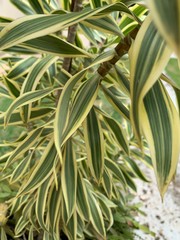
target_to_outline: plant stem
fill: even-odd
[[[121,41],[115,48],[115,55],[112,59],[101,64],[97,71],[100,75],[102,78],[106,75],[107,75],[110,70],[122,56],[126,54],[129,50],[131,46],[131,38],[134,39],[135,39],[136,36],[138,31],[138,28],[135,28],[130,34],[123,39]]]
[[[68,42],[73,44],[75,41],[76,33],[78,24],[75,24],[71,26],[68,29],[68,33],[67,40]],[[79,12],[82,8],[82,0],[73,0],[71,6],[71,11],[74,12]],[[63,64],[63,66],[62,66],[66,71],[70,72],[71,68],[71,66],[72,58],[65,58]]]
[[[73,44],[75,41],[76,33],[78,24],[75,24],[71,26],[68,29],[68,33],[67,40],[68,42]],[[79,12],[82,8],[82,1],[84,0],[72,0],[71,7],[71,11],[74,12]],[[72,58],[64,58],[63,64],[62,67],[64,69],[68,72],[70,73],[71,69]],[[58,105],[59,97],[60,99],[61,90],[58,90],[56,93],[56,106]]]

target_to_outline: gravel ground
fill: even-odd
[[[154,237],[148,236],[148,235],[137,232],[143,240],[180,240],[180,163],[179,163],[176,177],[175,181],[170,184],[168,191],[165,196],[163,204],[162,202],[156,185],[154,173],[151,169],[143,169],[147,175],[152,181],[151,183],[145,183],[139,180],[136,181],[138,190],[137,194],[134,201],[137,202],[141,201],[143,204],[142,210],[144,211],[147,216],[140,216],[137,218],[140,223],[145,224],[149,226],[150,230],[154,232],[156,236]],[[136,240],[140,240],[137,237]]]

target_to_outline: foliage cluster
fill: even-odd
[[[3,54],[0,61],[6,72],[1,76],[0,95],[9,101],[7,108],[1,109],[0,126],[18,128],[20,135],[14,139],[8,139],[0,145],[9,149],[0,157],[0,179],[5,194],[1,199],[0,211],[1,239],[7,239],[7,235],[17,239],[29,239],[58,240],[62,238],[75,239],[113,239],[113,235],[120,235],[117,225],[119,220],[118,212],[122,218],[126,202],[127,191],[137,191],[133,178],[138,177],[144,181],[148,181],[140,169],[135,159],[143,161],[154,168],[160,193],[163,197],[175,173],[179,154],[180,130],[178,106],[173,103],[163,83],[164,80],[173,86],[178,100],[180,85],[162,73],[173,50],[180,58],[180,19],[180,1],[154,0],[148,1],[146,6],[142,0],[92,0],[88,1],[74,0],[9,0],[26,15],[18,20],[0,17],[0,50]],[[104,99],[113,106],[118,117],[116,120],[108,110]],[[136,225],[134,221],[124,222],[127,230],[131,225]]]

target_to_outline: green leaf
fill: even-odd
[[[60,214],[60,208],[62,204],[62,197],[61,180],[59,174],[57,177],[57,186],[54,180],[53,181],[51,185],[51,188],[49,192],[48,206],[47,213],[48,215],[46,219],[47,221],[46,225],[49,225],[49,230],[47,231],[51,233],[51,236],[55,237],[55,230],[58,234],[59,232],[59,228]],[[53,240],[55,239],[53,237],[53,239],[51,238]],[[65,207],[64,204],[63,206]]]
[[[26,227],[29,222],[27,219],[26,220],[24,216],[21,216],[18,220],[15,227],[15,234],[17,237],[20,233],[21,235],[21,233],[25,227]]]
[[[38,128],[30,132],[24,140],[20,143],[19,144],[17,148],[16,148],[8,159],[7,164],[6,162],[6,167],[13,163],[18,157],[22,155],[26,152],[36,143],[40,136],[42,131],[42,128]]]
[[[144,97],[148,91],[158,79],[163,69],[167,63],[169,59],[171,52],[167,47],[165,42],[155,27],[151,20],[149,15],[144,22],[138,33],[130,52],[130,69],[131,77],[130,81],[131,97],[131,118],[135,133],[140,143],[142,138],[140,137],[141,131],[139,124],[140,120],[139,114],[140,114],[142,102]],[[143,121],[141,118],[141,122]]]
[[[75,157],[71,139],[70,139],[66,142],[65,147],[63,159],[63,162],[61,178],[62,190],[65,202],[66,209],[67,213],[67,216],[68,220],[69,220],[73,213],[75,208],[76,201],[76,197],[77,179],[77,165]]]
[[[30,176],[29,178],[19,191],[19,195],[24,194],[22,193],[27,193],[36,189],[52,174],[54,162],[56,161],[56,156],[57,154],[56,149],[54,145],[54,141],[51,139],[44,151],[43,154],[37,163],[36,168],[32,171]]]
[[[59,15],[58,14],[50,15],[35,15],[23,17],[18,19],[11,23],[1,31],[0,36],[1,40],[0,45],[0,50],[2,50],[18,44],[32,39],[50,34],[61,30],[91,17],[98,15],[106,15],[114,11],[122,11],[126,12],[131,15],[133,15],[129,9],[125,5],[121,3],[114,3],[116,4],[111,4],[94,10],[87,8],[81,11],[82,12],[77,12]]]
[[[128,163],[132,170],[135,175],[143,181],[149,182],[150,180],[147,179],[145,175],[141,170],[138,165],[137,165],[135,160],[128,157],[124,156],[126,162]]]
[[[88,198],[90,209],[90,220],[94,228],[101,236],[105,238],[106,237],[106,233],[105,231],[103,217],[102,212],[99,206],[99,204],[95,197],[94,197],[92,192],[91,191],[88,186],[88,184],[86,184],[86,188],[88,196]]]
[[[55,121],[55,127],[54,125],[55,131],[55,144],[59,155],[61,158],[61,150],[62,140],[62,136],[64,129],[67,124],[68,113],[69,105],[70,100],[73,89],[77,82],[82,80],[84,77],[86,70],[84,70],[71,77],[65,86],[62,92],[58,103]]]
[[[92,55],[84,50],[64,40],[59,38],[59,37],[52,35],[47,35],[49,36],[44,36],[29,40],[23,43],[22,46],[29,49],[35,51],[33,52],[49,53],[47,54],[57,55],[60,57],[92,57]]]
[[[14,6],[15,5],[19,10],[25,14],[29,15],[34,14],[34,12],[31,7],[30,7],[25,3],[21,0],[10,0],[11,4],[12,2]]]
[[[88,164],[91,170],[92,175],[93,175],[98,183],[101,181],[102,176],[104,169],[104,141],[101,127],[98,118],[94,109],[92,108],[84,122],[84,133],[86,148],[87,150]]]
[[[77,215],[75,211],[69,220],[66,226],[66,233],[68,237],[68,239],[72,240],[77,239]]]
[[[115,108],[125,119],[129,120],[130,116],[129,115],[129,111],[125,105],[124,107],[124,105],[120,99],[115,95],[114,94],[112,91],[101,84],[101,87],[104,93],[108,100]]]
[[[15,100],[14,101],[10,106],[7,111],[4,118],[4,122],[5,126],[7,125],[11,117],[11,115],[16,108],[21,107],[32,102],[40,99],[46,96],[52,92],[53,91],[55,91],[55,89],[50,88],[46,88],[48,89],[38,90],[33,92],[29,92],[24,94],[20,96]]]
[[[120,180],[124,188],[126,185],[126,181],[122,172],[120,168],[117,163],[113,162],[110,158],[109,160],[106,156],[105,160],[105,164],[106,166],[116,178]]]
[[[57,112],[55,122],[55,142],[60,158],[61,156],[61,146],[77,129],[82,123],[86,117],[91,108],[92,107],[97,96],[99,83],[99,76],[94,76],[87,80],[85,83],[81,84],[79,89],[77,90],[75,99],[72,105],[71,111],[70,111],[68,115],[68,107],[73,88],[77,82],[81,80],[84,76],[85,70],[84,70],[71,78],[65,86],[61,95],[57,108]]]
[[[77,186],[77,205],[78,209],[77,209],[79,213],[80,216],[87,221],[89,221],[90,217],[90,208],[89,206],[87,193],[85,185],[84,180],[82,177],[82,176],[78,170],[77,184],[78,188]]]
[[[112,196],[112,183],[113,179],[112,175],[109,170],[105,167],[104,171],[102,184],[104,189],[105,189],[105,191],[108,197],[111,198]]]
[[[169,0],[160,1],[152,0],[147,0],[148,5],[150,9],[150,12],[152,16],[152,19],[165,40],[166,40],[169,45],[175,52],[180,60],[180,9],[180,1],[178,0],[169,1]]]
[[[119,27],[121,28],[119,29],[122,29],[123,34],[126,35],[132,31],[138,24],[135,20],[131,18],[126,15],[123,15],[120,21]],[[135,5],[130,8],[133,13],[138,17],[140,18],[141,17],[147,12],[147,8],[146,8],[143,6],[135,4]],[[136,2],[135,0],[134,2]]]
[[[120,29],[116,23],[113,19],[114,18],[108,17],[102,17],[104,18],[96,19],[88,19],[83,21],[82,24],[83,24],[93,29],[95,29],[102,32],[107,32],[107,33],[119,36],[122,36],[121,30]]]
[[[179,114],[175,108],[173,103],[165,89],[163,85],[158,81],[151,89],[147,94],[144,99],[144,106],[142,110],[143,120],[141,124],[144,134],[148,142],[152,158],[154,168],[160,193],[163,198],[168,186],[172,180],[175,174],[178,161],[179,157],[180,147],[179,143],[180,141],[180,129]]]
[[[36,13],[41,14],[45,13],[44,12],[42,6],[43,5],[41,5],[39,0],[28,0],[29,3]]]
[[[28,73],[30,67],[34,64],[37,59],[38,58],[33,57],[29,57],[29,58],[24,59],[21,61],[20,61],[12,67],[6,76],[7,78],[12,79],[16,79],[26,74],[27,73]]]
[[[28,92],[33,92],[36,88],[39,82],[43,75],[48,69],[57,59],[57,57],[54,57],[50,55],[46,56],[48,57],[45,57],[34,64],[30,70],[30,71],[21,88],[21,96],[22,96]],[[22,108],[23,114],[23,119],[26,124],[29,120],[31,112],[32,104],[28,104]]]
[[[27,170],[30,164],[32,158],[32,154],[33,156],[34,152],[32,152],[21,161],[20,162],[15,169],[12,174],[10,180],[11,183],[17,182],[21,177],[24,177]]]
[[[16,82],[12,80],[7,78],[8,77],[4,77],[4,81],[6,85],[10,95],[14,98],[14,97],[17,98],[19,96],[20,92],[19,84]]]
[[[129,154],[129,148],[128,141],[125,131],[118,122],[114,120],[114,119],[107,116],[103,115],[104,120],[107,126],[110,130],[116,140],[116,141],[120,147],[126,154]]]

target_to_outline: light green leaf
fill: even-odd
[[[1,240],[7,240],[6,232],[5,231],[3,227],[0,227],[0,231],[1,235],[0,236],[1,236]]]

